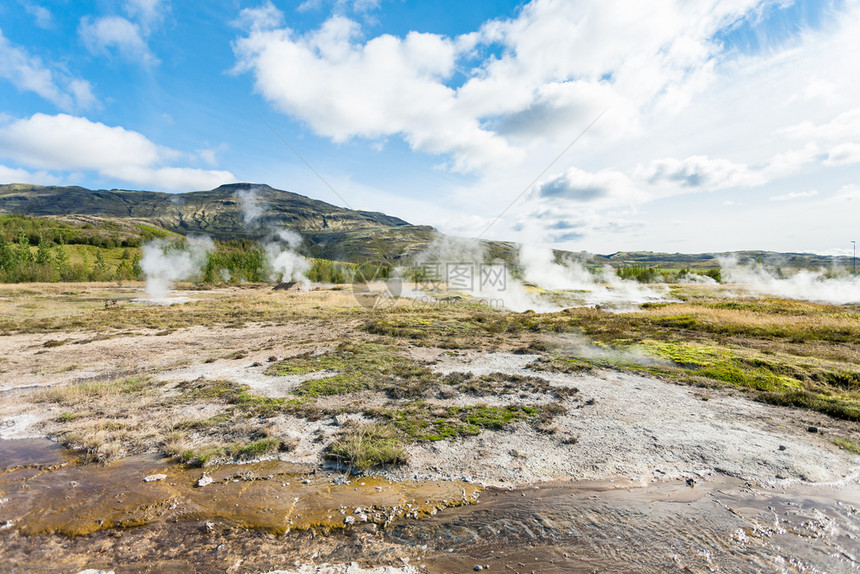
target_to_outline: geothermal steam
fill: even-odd
[[[265,251],[271,269],[270,280],[286,282],[291,281],[302,283],[306,289],[309,288],[310,282],[306,275],[311,266],[308,260],[296,252],[303,239],[296,233],[286,229],[280,229],[274,233],[273,239],[266,244]]]
[[[836,304],[860,303],[860,281],[855,277],[845,277],[839,278],[827,277],[826,271],[810,271],[802,270],[789,277],[780,278],[760,265],[748,266],[740,266],[735,258],[720,259],[721,272],[724,281],[743,285],[756,293],[786,298]]]
[[[481,264],[486,260],[483,245],[477,240],[439,238],[417,259],[418,265],[437,264],[444,270],[448,264],[471,266],[476,277],[474,288],[470,294],[495,306],[501,306],[514,311],[532,310],[538,312],[551,312],[574,306],[609,305],[618,308],[637,306],[643,302],[666,300],[665,290],[645,286],[633,281],[626,281],[619,278],[610,266],[596,274],[589,271],[576,261],[570,260],[556,262],[552,248],[532,245],[522,245],[519,254],[519,262],[524,281],[537,287],[531,288],[508,273],[503,283],[481,282],[478,275]]]
[[[184,247],[175,247],[162,240],[158,239],[146,244],[142,248],[141,268],[146,277],[146,291],[150,298],[159,299],[167,297],[173,282],[191,279],[197,275],[206,264],[209,253],[213,251],[215,246],[212,240],[207,237],[188,237]]]
[[[271,228],[269,237],[264,246],[264,250],[270,271],[269,280],[275,282],[279,281],[286,282],[293,281],[301,283],[308,289],[310,282],[306,275],[310,268],[310,263],[296,251],[302,242],[301,236],[291,230],[280,228]],[[251,187],[245,190],[238,190],[235,195],[241,210],[245,226],[249,228],[260,228],[260,218],[264,212],[264,206],[259,195],[259,188]]]

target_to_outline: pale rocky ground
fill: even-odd
[[[387,472],[391,478],[466,478],[490,485],[516,485],[552,480],[595,480],[624,478],[646,483],[652,480],[721,472],[765,483],[832,482],[855,476],[860,470],[860,457],[834,447],[828,435],[828,427],[839,423],[814,413],[753,402],[736,393],[681,386],[651,378],[608,370],[573,375],[530,371],[527,367],[537,356],[467,351],[452,354],[439,349],[413,348],[413,358],[428,363],[439,373],[462,371],[542,376],[554,385],[579,388],[579,393],[564,401],[570,412],[556,419],[557,431],[553,434],[541,433],[523,423],[510,429],[458,440],[409,445],[410,464]],[[263,374],[271,357],[281,358],[309,350],[323,353],[337,346],[338,333],[328,326],[294,324],[286,328],[254,325],[237,329],[194,327],[163,335],[139,334],[102,339],[73,334],[0,336],[0,355],[8,359],[0,364],[0,437],[9,438],[43,435],[46,423],[59,414],[47,403],[34,407],[14,398],[33,389],[135,373],[173,382],[200,379],[227,379],[249,385],[255,394],[284,397],[303,379],[299,377],[274,377]],[[283,415],[272,421],[280,433],[300,441],[295,451],[284,456],[299,462],[320,461],[320,452],[339,429],[330,419],[311,421]],[[500,405],[548,398],[511,395],[484,397],[459,396],[435,402],[445,405],[491,404]],[[218,411],[215,405],[198,404],[162,415],[185,418],[210,416]],[[329,405],[383,403],[379,394],[328,398]],[[44,344],[49,339],[67,340],[61,347],[44,348]],[[809,425],[820,426],[822,433],[807,433]],[[347,419],[362,420],[361,415],[347,415]],[[228,357],[237,351],[245,353],[239,358]]]
[[[679,477],[702,479],[719,472],[766,486],[786,487],[794,483],[858,484],[860,457],[833,446],[832,435],[843,424],[813,412],[772,406],[748,400],[738,392],[681,386],[652,378],[606,369],[580,374],[538,373],[527,368],[536,355],[466,351],[454,353],[437,348],[407,348],[413,357],[440,373],[465,372],[539,376],[560,387],[576,387],[580,392],[564,401],[569,413],[556,419],[556,433],[541,433],[526,424],[461,440],[408,445],[409,464],[385,473],[392,479],[422,478],[433,479],[465,478],[487,485],[511,487],[561,480],[593,480],[643,484]],[[32,392],[58,385],[135,375],[147,375],[171,384],[202,378],[208,380],[226,379],[249,385],[254,393],[272,397],[286,397],[304,378],[266,376],[271,356],[280,359],[303,352],[329,352],[342,340],[343,332],[328,323],[277,325],[253,324],[239,328],[195,327],[164,333],[146,332],[113,334],[103,337],[77,333],[61,333],[0,336],[0,439],[45,436],[61,410],[49,403],[32,404],[25,399]],[[330,418],[314,421],[283,415],[270,421],[280,435],[293,437],[298,443],[294,450],[280,456],[299,463],[319,463],[322,450],[342,428]],[[408,574],[422,571],[406,563],[402,565],[363,568],[356,564],[307,565],[270,574]],[[448,399],[431,399],[441,405],[510,404],[551,400],[545,396],[522,397],[515,395],[476,397],[461,394]],[[203,418],[217,414],[222,406],[212,402],[178,406],[151,416],[174,419]],[[386,400],[380,394],[360,394],[325,399],[329,407],[349,403],[380,406]],[[355,413],[344,418],[360,422],[364,417]],[[44,346],[50,340],[65,341],[61,346]],[[820,432],[808,433],[808,426],[817,426]]]

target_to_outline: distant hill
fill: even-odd
[[[57,217],[86,216],[114,220],[132,220],[183,235],[204,234],[219,239],[260,239],[278,227],[286,227],[301,234],[306,240],[305,250],[312,256],[351,261],[374,259],[396,260],[427,247],[436,232],[429,226],[414,226],[401,219],[381,213],[342,208],[297,194],[263,185],[240,183],[221,186],[213,190],[174,194],[128,190],[91,190],[81,187],[40,186],[25,184],[0,185],[0,214],[14,214]],[[253,191],[261,214],[250,224],[246,224],[239,193]]]
[[[182,235],[205,234],[221,240],[262,238],[278,227],[286,227],[301,234],[306,241],[302,249],[309,256],[342,261],[359,262],[370,260],[398,261],[422,252],[440,233],[430,226],[417,226],[383,213],[348,209],[265,185],[246,183],[222,185],[214,190],[173,194],[130,190],[91,190],[81,187],[42,186],[27,184],[0,185],[0,214],[15,214],[50,218],[72,226],[86,225],[85,233],[116,234],[120,228],[148,236],[170,233]],[[748,251],[694,254],[641,252],[619,252],[608,255],[556,251],[557,256],[575,258],[585,265],[622,267],[636,264],[667,269],[706,269],[719,267],[719,257],[736,257],[740,263],[760,262],[772,267],[815,269],[851,265],[850,258],[801,253],[779,253],[764,251]],[[517,245],[512,242],[483,241],[491,258],[517,264]],[[259,217],[251,224],[246,224],[240,195],[253,191],[259,207]]]

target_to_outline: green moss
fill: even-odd
[[[269,374],[282,375],[299,375],[323,371],[333,371],[332,375],[306,381],[300,384],[296,391],[298,396],[311,397],[344,394],[364,390],[383,390],[396,386],[407,384],[407,381],[429,377],[430,372],[413,361],[401,355],[398,349],[392,345],[370,343],[362,344],[343,343],[334,352],[319,356],[305,355],[287,359],[275,365],[269,370]]]
[[[860,454],[860,444],[854,442],[849,439],[845,438],[837,438],[832,441],[838,446],[855,454]]]
[[[502,430],[513,422],[522,420],[537,424],[564,412],[564,408],[549,405],[533,406],[510,406],[500,407],[488,406],[444,407],[431,405],[421,401],[416,401],[395,409],[385,409],[372,413],[388,421],[405,436],[413,440],[424,441],[435,441],[479,434],[483,430]]]
[[[347,465],[353,469],[364,471],[374,467],[386,465],[401,464],[407,462],[407,456],[403,443],[396,430],[389,425],[373,423],[349,429],[340,435],[325,451],[326,457]]]

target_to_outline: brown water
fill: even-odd
[[[0,441],[0,570],[19,572],[75,572],[88,566],[124,572],[259,572],[313,563],[403,564],[403,557],[430,572],[473,572],[476,565],[489,566],[489,572],[860,572],[860,485],[856,482],[839,487],[797,486],[785,492],[718,475],[706,483],[662,482],[641,489],[621,483],[562,483],[511,491],[494,489],[481,492],[475,485],[457,482],[390,482],[380,477],[352,479],[278,461],[207,468],[213,483],[200,489],[194,485],[203,472],[149,457],[136,457],[105,466],[74,466],[65,451],[48,441]],[[166,474],[165,480],[142,482],[145,475]]]

